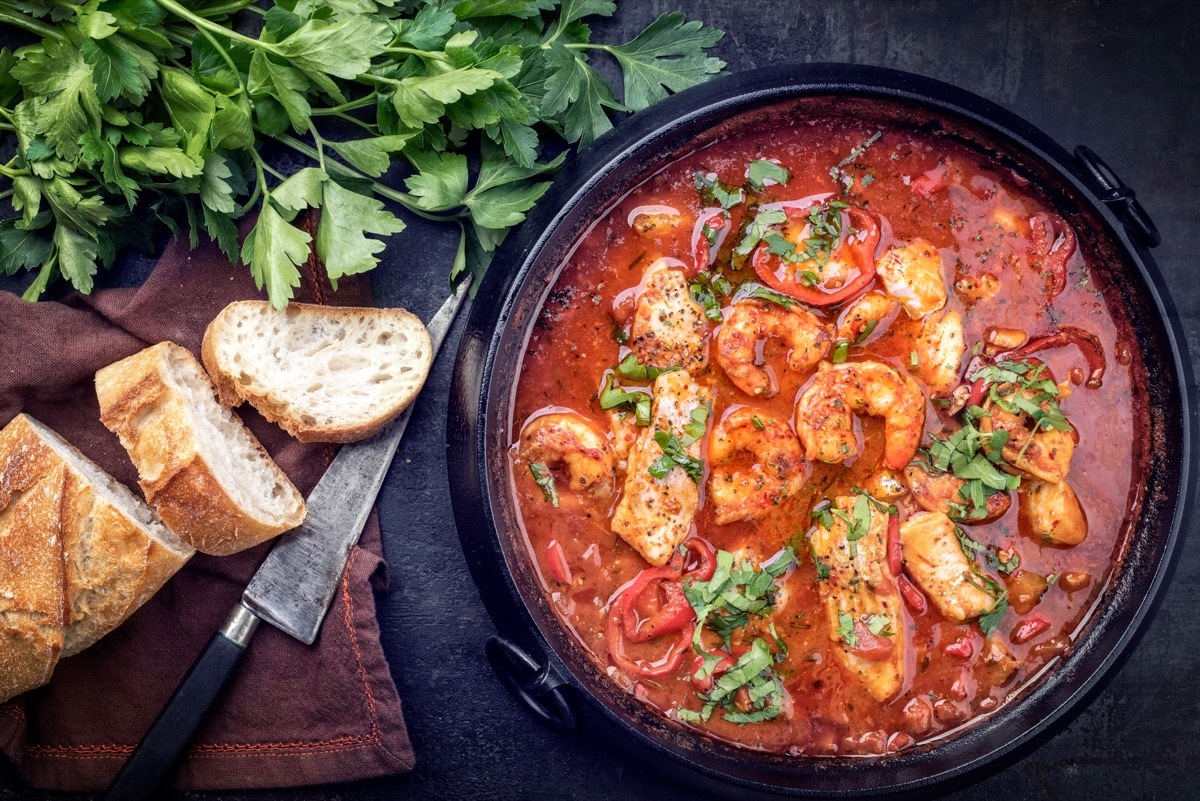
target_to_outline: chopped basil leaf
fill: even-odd
[[[995,548],[989,547],[985,555],[985,563],[991,568],[1006,574],[1010,574],[1018,568],[1020,564],[1020,556],[1014,551],[1011,552],[1011,556],[1006,560],[1002,560],[999,553]]]
[[[529,467],[535,482],[541,488],[546,502],[550,502],[555,508],[559,507],[559,500],[554,477],[547,466],[541,463],[530,463]]]
[[[747,227],[742,239],[734,249],[734,254],[744,256],[749,255],[756,245],[771,231],[772,227],[787,222],[787,215],[783,209],[760,209]]]
[[[858,644],[858,638],[854,631],[854,622],[853,618],[850,614],[839,611],[838,618],[838,627],[836,632],[845,642],[849,648],[855,648]]]
[[[620,324],[614,320],[612,331],[612,338],[620,345],[626,345],[629,340],[629,335]]]
[[[871,614],[865,621],[867,627],[871,634],[878,636],[894,636],[895,632],[890,629],[890,621],[886,615]]]
[[[664,368],[642,365],[635,354],[630,353],[620,362],[616,369],[617,373],[623,377],[635,380],[653,381],[661,374],[679,370],[679,366],[672,366]]]
[[[598,398],[600,409],[605,410],[622,407],[635,413],[635,423],[639,426],[646,426],[650,424],[652,399],[649,393],[637,391],[627,391],[615,386],[612,373],[607,373],[606,382]]]
[[[820,526],[825,529],[830,529],[833,524],[830,501],[825,500],[812,509],[811,516],[817,519]]]
[[[979,626],[984,635],[987,636],[997,629],[1008,610],[1008,604],[1006,596],[998,600],[992,611],[978,618]]]
[[[719,206],[724,209],[729,209],[745,201],[745,194],[742,188],[729,186],[721,182],[714,173],[704,174],[695,172],[694,177],[695,186],[706,204]]]
[[[820,276],[816,272],[809,270],[800,272],[799,277],[802,284],[809,287],[817,286],[820,282]]]
[[[754,426],[757,430],[765,430],[765,425],[761,419],[756,415],[752,417],[752,422]]]
[[[747,172],[747,181],[756,191],[762,191],[765,187],[765,182],[769,180],[777,184],[786,185],[791,177],[788,170],[782,166],[771,161],[761,159],[753,162],[749,165]]]
[[[689,416],[690,422],[684,426],[685,437],[681,441],[681,446],[685,448],[703,437],[707,427],[707,423],[710,413],[708,406],[702,405],[692,410]]]
[[[844,168],[852,163],[857,159],[862,156],[865,151],[880,138],[882,131],[877,131],[872,135],[863,143],[852,150],[849,155],[837,164],[830,168],[829,174],[834,181],[844,188],[849,188],[846,181],[849,177],[845,172]]]
[[[747,283],[741,286],[735,297],[735,301],[746,299],[759,299],[774,303],[788,309],[796,302],[793,298],[771,290],[759,284]]]
[[[693,481],[698,484],[703,476],[703,462],[688,455],[676,434],[658,430],[654,435],[655,441],[663,451],[662,455],[647,469],[650,475],[657,479],[662,479],[675,467],[681,467]]]
[[[831,576],[829,565],[819,559],[815,551],[815,547],[810,544],[810,551],[813,563],[817,573],[818,580],[826,580]]]
[[[840,364],[845,362],[848,356],[849,348],[851,344],[849,340],[838,340],[835,344],[831,358],[832,364]]]

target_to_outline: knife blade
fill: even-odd
[[[142,801],[151,797],[185,748],[228,682],[262,620],[309,645],[315,641],[353,547],[360,536],[415,406],[415,402],[376,435],[360,442],[343,446],[307,499],[307,515],[302,525],[281,537],[252,579],[220,631],[212,638],[106,793],[106,801]],[[467,295],[471,281],[469,276],[426,324],[435,359]]]

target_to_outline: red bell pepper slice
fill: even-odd
[[[1041,271],[1047,285],[1047,299],[1052,300],[1060,294],[1066,286],[1067,272],[1067,262],[1077,249],[1077,238],[1070,226],[1060,217],[1043,213],[1037,213],[1029,220],[1033,242],[1030,255],[1041,262]],[[1057,228],[1058,235],[1054,236]]]
[[[1034,361],[1025,357],[1038,351],[1074,345],[1081,351],[1089,370],[1086,386],[1091,389],[1100,388],[1106,368],[1106,360],[1102,344],[1095,335],[1083,329],[1072,326],[1061,326],[1055,333],[1033,339],[1021,347],[996,356],[995,361],[1010,360],[1019,360]]]
[[[551,540],[546,549],[547,561],[547,573],[556,581],[563,584],[570,584],[572,580],[572,573],[561,544],[556,540]]]
[[[619,604],[614,603],[607,620],[606,631],[610,658],[617,667],[629,675],[644,678],[658,678],[672,674],[677,671],[683,660],[685,654],[690,648],[695,626],[690,624],[680,629],[676,640],[664,656],[652,662],[631,659],[625,652],[625,642],[623,628],[623,614]]]
[[[859,270],[859,274],[837,290],[827,292],[819,286],[807,286],[795,278],[793,265],[783,264],[779,256],[770,253],[765,243],[760,242],[752,254],[752,264],[759,278],[772,289],[809,305],[818,306],[834,305],[848,300],[862,293],[875,281],[875,262],[874,253],[880,239],[879,227],[873,216],[861,209],[852,208],[845,210],[853,226],[866,235],[844,240],[835,250],[835,254],[848,254],[853,265]],[[811,206],[804,208],[792,206],[784,209],[791,221],[798,224],[806,222]]]
[[[678,571],[670,565],[644,570],[613,604],[620,610],[624,635],[631,642],[646,642],[659,636],[682,628],[695,620],[695,614],[683,591],[678,579]],[[639,623],[638,616],[633,606],[645,592],[657,592],[660,586],[667,599],[653,615]]]
[[[943,649],[946,654],[964,659],[970,659],[974,652],[974,647],[971,638],[966,636],[960,636],[952,643],[948,645]]]
[[[712,652],[708,655],[721,657],[710,673],[706,676],[701,677],[697,675],[704,665],[706,660],[706,655],[697,656],[691,667],[690,675],[693,688],[700,693],[710,693],[716,678],[737,664],[737,660],[725,651],[719,649]]]
[[[862,621],[856,621],[853,629],[857,644],[851,648],[850,653],[870,661],[881,661],[891,657],[893,650],[892,638],[873,634]]]
[[[717,210],[701,220],[694,252],[694,265],[697,272],[708,270],[712,260],[711,246],[703,231],[705,226],[717,233],[729,224],[730,218],[729,213],[723,210]]]
[[[1049,619],[1039,614],[1034,614],[1017,625],[1009,636],[1014,644],[1022,644],[1047,631],[1051,625]]]
[[[889,567],[892,576],[897,577],[901,575],[903,568],[903,560],[899,534],[899,515],[889,515],[886,550]]]
[[[902,575],[897,577],[897,583],[900,593],[906,604],[914,614],[922,615],[927,611],[928,605],[925,596],[909,580],[906,576]]]

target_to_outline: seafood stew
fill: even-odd
[[[1002,706],[1071,648],[1120,560],[1136,512],[1146,426],[1136,342],[1088,269],[1089,249],[1025,180],[961,146],[897,125],[831,119],[801,121],[726,139],[679,159],[612,205],[571,252],[532,329],[515,391],[511,451],[512,486],[528,545],[555,613],[615,683],[678,724],[748,747],[801,756],[896,752],[952,734]]]

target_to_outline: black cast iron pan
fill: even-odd
[[[1028,123],[980,97],[930,79],[882,68],[842,65],[796,65],[739,74],[691,89],[627,120],[570,163],[524,225],[502,247],[480,289],[461,342],[453,380],[448,429],[451,481],[457,526],[470,569],[501,636],[488,642],[488,656],[498,675],[541,721],[565,730],[578,728],[650,761],[654,769],[703,786],[726,797],[911,795],[973,780],[1034,748],[1095,695],[1136,644],[1169,578],[1192,497],[1194,418],[1190,364],[1173,305],[1147,249],[1159,243],[1157,231],[1130,191],[1091,151],[1080,147],[1073,156]],[[881,758],[798,758],[750,751],[696,735],[657,715],[611,683],[558,623],[544,595],[515,516],[508,474],[510,403],[528,332],[569,248],[611,201],[687,150],[733,132],[770,106],[771,112],[856,115],[898,122],[971,145],[1033,181],[1092,249],[1093,267],[1105,273],[1109,303],[1121,303],[1144,356],[1148,417],[1143,444],[1145,493],[1128,551],[1071,655],[1056,662],[1019,697],[950,740]]]

